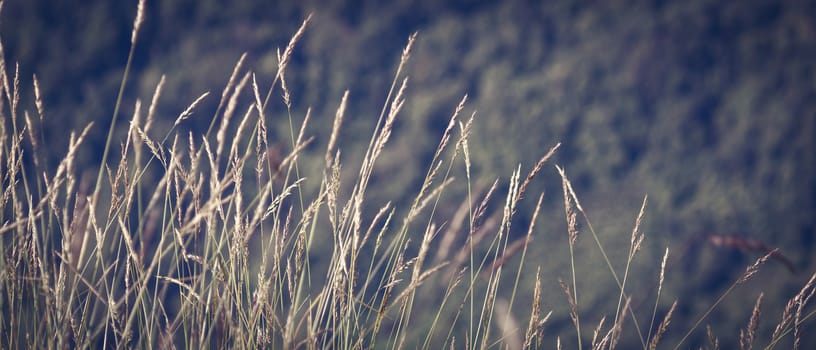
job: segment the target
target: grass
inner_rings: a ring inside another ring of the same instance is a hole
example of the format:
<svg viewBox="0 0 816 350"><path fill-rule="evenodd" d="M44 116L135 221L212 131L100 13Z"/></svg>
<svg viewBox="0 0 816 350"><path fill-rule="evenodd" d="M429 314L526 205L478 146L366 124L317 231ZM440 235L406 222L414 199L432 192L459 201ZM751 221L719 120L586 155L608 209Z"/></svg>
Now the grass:
<svg viewBox="0 0 816 350"><path fill-rule="evenodd" d="M35 113L20 110L20 74L9 75L4 59L0 68L2 83L0 168L3 181L0 276L0 344L5 348L431 348L550 348L570 344L578 348L612 349L625 340L649 349L667 347L682 348L690 335L700 333L710 311L778 252L773 250L748 267L692 326L671 324L677 301L665 312L658 312L669 248L663 256L654 306L648 315L637 314L632 306L633 291L627 289L630 269L645 237L639 228L648 204L645 197L633 228L624 271L615 270L563 168L555 168L561 176L569 247L570 257L570 281L561 283L575 333L553 335L546 326L552 317L563 317L542 308L541 266L537 267L533 291L522 290L525 264L540 263L526 255L535 235L542 193L530 218L515 218L519 203L526 198L528 185L543 171L560 144L553 146L523 178L521 167L512 170L503 195L498 179L486 190L473 186L468 141L475 115L462 116L467 97L456 106L419 187L406 211L389 204L369 203L369 188L388 185L371 181L376 164L390 138L404 102L408 80L404 72L416 35L409 38L356 177L341 179L343 161L338 146L348 93L341 98L320 172L309 172L300 164L314 138L308 137L309 113L299 123L291 111L291 96L286 84L286 64L310 21L308 17L278 58L278 71L265 93L241 57L223 91L209 129L204 134L182 134L175 128L192 115L205 93L179 114L170 130L151 130L165 78L161 80L146 110L137 100L125 140L114 139L133 52L131 48L95 183L77 175L76 159L92 125L72 135L64 158L54 170L39 158L45 114L37 80L34 76ZM580 316L603 313L580 304L575 243L579 238L579 217L588 229L617 286L615 312L589 329ZM805 325L816 313L807 307L816 290L816 273L791 300L771 336L757 334L763 295L757 300L739 336L741 348L750 349L763 339L766 348L800 345ZM274 91L282 94L289 119L289 153L284 156L268 138L267 111ZM463 171L466 191L453 218L439 218L436 211L459 173ZM130 43L135 47L144 12L141 0ZM660 343L668 331L684 335L677 344ZM526 235L513 235L518 220L528 221ZM312 194L303 185L316 178L320 188ZM503 206L494 211L490 205L503 196ZM710 336L710 348L717 345L716 337Z"/></svg>

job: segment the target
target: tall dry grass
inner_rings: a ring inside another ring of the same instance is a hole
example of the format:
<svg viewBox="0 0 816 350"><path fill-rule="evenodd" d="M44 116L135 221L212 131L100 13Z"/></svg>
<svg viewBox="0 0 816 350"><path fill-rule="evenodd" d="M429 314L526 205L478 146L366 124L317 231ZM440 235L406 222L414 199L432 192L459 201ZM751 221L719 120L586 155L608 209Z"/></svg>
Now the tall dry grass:
<svg viewBox="0 0 816 350"><path fill-rule="evenodd" d="M356 177L341 179L342 157L337 146L349 92L341 97L325 153L322 173L303 173L299 165L306 147L315 140L308 136L310 113L299 122L292 114L291 93L286 84L286 65L311 19L307 18L278 57L278 72L262 90L262 79L245 66L246 54L239 59L223 91L207 132L182 134L175 128L193 115L206 92L180 112L170 130L152 130L165 79L161 78L146 110L138 99L128 125L118 123L134 49L130 53L95 182L79 175L76 160L93 125L71 134L66 154L54 170L40 158L45 114L37 77L33 77L34 112L22 109L17 65L12 73L1 54L0 167L4 188L1 202L0 250L0 343L5 348L429 348L561 348L561 338L574 337L578 348L611 349L621 343L624 327L633 327L643 348L655 349L669 330L677 300L665 314L657 314L669 249L661 265L655 303L646 328L630 304L634 293L627 288L630 268L645 236L639 228L646 209L646 197L635 222L624 271L615 271L564 170L560 168L570 250L570 282L561 282L576 334L549 334L546 327L554 312L544 309L539 265L532 291L521 291L524 264L542 263L527 256L544 194L540 194L525 235L512 235L515 214L529 186L560 146L554 145L523 178L520 166L511 172L502 207L493 211L489 204L501 193L498 179L487 189L473 187L468 141L475 115L462 116L466 97L454 110L420 186L403 216L389 202L377 207L367 200L376 164L388 144L407 95L408 80L403 70L417 35L409 38ZM617 305L612 317L602 319L591 334L581 324L581 315L603 313L580 304L574 245L586 233L579 233L579 213L617 285ZM798 347L804 322L814 318L814 310L806 308L814 294L814 276L790 302L770 339L765 338L768 349L785 340ZM275 91L282 93L290 124L287 155L269 137L267 107ZM464 170L467 192L453 218L438 218L435 214L457 168ZM693 326L679 329L686 334L675 348L680 348L731 291L751 277L764 262L777 254L773 250L748 268ZM759 339L760 296L739 339L743 349L750 349ZM130 44L134 47L143 21L144 1L140 1ZM319 179L319 190L312 194L302 190L306 179ZM114 141L114 130L127 126L127 138ZM330 256L316 249L316 242L330 242ZM503 271L514 258L517 270ZM252 99L248 105L239 104L246 95ZM145 174L160 174L154 181Z"/></svg>

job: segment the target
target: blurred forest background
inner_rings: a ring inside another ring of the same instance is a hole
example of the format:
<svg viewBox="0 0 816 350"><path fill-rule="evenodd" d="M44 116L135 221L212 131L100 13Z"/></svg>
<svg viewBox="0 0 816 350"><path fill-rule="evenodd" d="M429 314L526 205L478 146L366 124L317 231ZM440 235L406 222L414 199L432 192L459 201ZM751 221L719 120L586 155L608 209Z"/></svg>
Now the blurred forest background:
<svg viewBox="0 0 816 350"><path fill-rule="evenodd" d="M149 100L162 74L167 75L155 129L166 130L181 111L205 90L213 93L182 128L205 131L234 64L244 51L262 86L271 81L276 68L276 49L283 47L309 12L315 16L296 52L287 74L297 121L312 107L313 165L317 170L343 90L351 90L340 144L346 169L355 169L368 142L408 35L420 32L406 73L410 76L406 107L375 176L370 202L372 212L389 199L404 210L457 103L466 94L470 97L465 113L478 112L470 147L477 187L489 185L497 176L504 184L518 163L525 174L550 147L561 141L554 163L564 167L616 267L622 270L635 217L645 194L649 196L644 227L646 242L634 268L633 294L651 300L665 246L672 247L661 311L679 297L680 309L671 326L681 335L760 254L701 244L706 234L738 235L778 247L797 266L794 274L778 263L767 263L754 280L738 288L707 320L726 348L735 345L761 289L766 293L762 327L773 327L785 303L814 272L816 178L816 1L564 1L291 1L149 0L122 112L128 119L136 99ZM96 124L80 158L94 174L101 151L128 53L136 1L5 0L0 19L0 32L8 65L18 62L23 86L31 86L33 73L38 76L44 96L49 157L55 162L65 154L69 130L79 130L92 120ZM542 308L555 310L551 330L564 338L570 327L567 302L556 280L569 275L565 224L560 181L551 163L519 209L517 232L521 236L539 191L547 193L527 268L532 276L541 264L546 298ZM579 285L588 325L613 312L616 288L589 235L579 238ZM267 114L279 128L271 131L288 146L288 120L279 97ZM465 197L446 195L438 214L440 220L451 217ZM25 89L24 101L33 107L33 89ZM652 301L645 301L637 311L650 314ZM531 277L521 286L531 291ZM307 185L320 183L317 175Z"/></svg>

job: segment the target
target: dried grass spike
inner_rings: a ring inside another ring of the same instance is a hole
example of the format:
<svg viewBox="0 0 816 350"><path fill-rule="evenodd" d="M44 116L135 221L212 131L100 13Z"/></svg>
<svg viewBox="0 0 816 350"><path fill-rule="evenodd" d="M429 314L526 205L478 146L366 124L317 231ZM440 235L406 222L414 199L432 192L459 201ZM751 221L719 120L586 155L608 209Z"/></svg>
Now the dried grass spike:
<svg viewBox="0 0 816 350"><path fill-rule="evenodd" d="M187 119L191 116L193 111L197 105L205 99L209 94L209 92L206 92L201 95L182 112L177 118L174 123L174 127L183 121ZM153 106L151 104L151 115Z"/></svg>
<svg viewBox="0 0 816 350"><path fill-rule="evenodd" d="M738 279L737 284L741 284L746 282L748 280L758 271L759 267L765 263L769 258L777 253L779 249L775 249L768 253L764 256L756 260L754 264L746 268L746 272Z"/></svg>
<svg viewBox="0 0 816 350"><path fill-rule="evenodd" d="M144 0L140 0L137 6L137 14L134 22L131 39L131 45L135 44L138 34L140 28L144 20L144 10L145 2Z"/></svg>
<svg viewBox="0 0 816 350"><path fill-rule="evenodd" d="M551 158L559 147L560 147L561 143L559 141L555 146L551 147L549 151L541 158L539 160L527 176L520 187L518 194L519 198L525 193L528 186L531 181L538 173L542 169L544 164Z"/></svg>
<svg viewBox="0 0 816 350"><path fill-rule="evenodd" d="M35 103L37 110L39 119L42 124L44 116L44 110L42 96L39 81L35 73L33 76L33 82L35 98Z"/></svg>
<svg viewBox="0 0 816 350"><path fill-rule="evenodd" d="M331 167L331 156L334 152L334 149L336 145L339 134L340 129L344 118L349 94L349 90L346 90L344 93L339 106L336 112L331 134L325 155L325 161L327 167Z"/></svg>
<svg viewBox="0 0 816 350"><path fill-rule="evenodd" d="M148 109L148 113L145 126L144 127L145 132L149 132L149 129L155 117L155 114L159 98L163 89L165 82L165 75L162 75L159 82L156 87L152 98L151 103Z"/></svg>
<svg viewBox="0 0 816 350"><path fill-rule="evenodd" d="M649 349L652 350L656 349L659 342L661 338L666 331L670 323L672 315L676 308L677 304L677 300L675 300L655 333L652 337L649 343Z"/></svg>
<svg viewBox="0 0 816 350"><path fill-rule="evenodd" d="M567 298L570 309L570 316L574 324L577 328L578 322L578 312L577 305L574 298L572 293L569 287L563 280L559 278L559 283Z"/></svg>
<svg viewBox="0 0 816 350"><path fill-rule="evenodd" d="M759 324L760 312L760 308L764 293L760 293L755 303L749 323L745 330L740 330L740 350L750 350L752 347Z"/></svg>

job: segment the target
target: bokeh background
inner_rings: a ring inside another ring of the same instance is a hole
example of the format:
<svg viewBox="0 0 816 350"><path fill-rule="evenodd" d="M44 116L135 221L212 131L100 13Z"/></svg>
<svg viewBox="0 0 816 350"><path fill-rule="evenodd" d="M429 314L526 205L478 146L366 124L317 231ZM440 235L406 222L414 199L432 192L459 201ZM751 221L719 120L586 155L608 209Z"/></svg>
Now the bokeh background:
<svg viewBox="0 0 816 350"><path fill-rule="evenodd" d="M553 144L563 144L519 210L516 235L523 235L538 192L546 195L527 270L541 266L545 293L544 308L555 310L548 331L571 340L568 306L556 280L570 277L560 180L552 164L563 165L616 268L622 271L635 218L645 194L649 197L643 229L647 239L633 269L632 292L643 322L650 313L661 258L666 246L672 247L661 309L664 313L675 297L681 301L666 342L671 345L761 253L706 245L708 235L732 235L779 247L797 271L773 260L752 280L734 291L706 321L726 349L736 346L760 290L766 293L761 327L769 335L787 301L816 269L814 231L816 197L816 1L634 1L289 1L149 0L122 112L128 117L137 98L148 102L162 74L168 76L158 111L157 129L166 128L201 92L212 92L182 130L205 131L222 89L241 53L248 52L248 65L267 86L276 71L276 55L310 12L315 16L296 50L287 76L296 120L312 108L315 157L304 159L304 168L316 168L331 130L331 122L344 90L350 90L349 105L340 143L348 170L362 157L409 34L419 33L408 67L409 83L406 106L375 176L370 201L372 214L388 199L404 210L424 175L435 146L457 103L467 93L466 114L478 113L470 146L476 187L489 185L497 177L503 185L519 163L526 172ZM64 155L69 132L96 122L79 162L95 173L127 57L137 1L5 0L0 15L0 34L9 71L18 61L22 85L30 87L35 73L43 90L48 158L55 162ZM581 301L586 324L595 325L602 315L614 314L617 291L583 224L578 248ZM280 97L269 110L273 132L287 145L288 121ZM463 197L445 196L438 220L452 216ZM701 346L705 333L703 327L686 346ZM33 89L24 89L23 102L33 107ZM525 278L521 287L531 291L533 278ZM816 347L816 336L808 335L805 343ZM317 176L306 186L318 186Z"/></svg>

